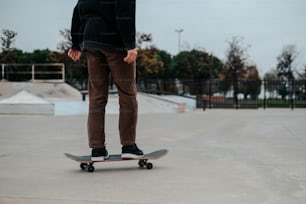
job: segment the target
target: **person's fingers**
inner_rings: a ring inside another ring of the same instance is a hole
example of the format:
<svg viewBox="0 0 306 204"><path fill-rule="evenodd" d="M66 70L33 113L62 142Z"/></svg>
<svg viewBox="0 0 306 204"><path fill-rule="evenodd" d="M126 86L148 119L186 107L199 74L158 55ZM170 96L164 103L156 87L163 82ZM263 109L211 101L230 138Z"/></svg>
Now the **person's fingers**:
<svg viewBox="0 0 306 204"><path fill-rule="evenodd" d="M126 57L124 59L125 62L130 63L131 59L131 57L129 53L128 53Z"/></svg>
<svg viewBox="0 0 306 204"><path fill-rule="evenodd" d="M70 58L72 57L71 52L72 54L72 50L70 49L69 48L68 55Z"/></svg>
<svg viewBox="0 0 306 204"><path fill-rule="evenodd" d="M80 59L80 55L78 54L77 54L73 56L73 61L78 61Z"/></svg>
<svg viewBox="0 0 306 204"><path fill-rule="evenodd" d="M68 52L68 56L74 61L78 61L80 58L82 53L79 51L70 49Z"/></svg>
<svg viewBox="0 0 306 204"><path fill-rule="evenodd" d="M80 59L80 55L79 52L75 52L74 60L76 61Z"/></svg>
<svg viewBox="0 0 306 204"><path fill-rule="evenodd" d="M135 50L129 50L127 53L127 55L124 59L125 62L129 63L129 64L134 62L136 60L137 56L137 51Z"/></svg>

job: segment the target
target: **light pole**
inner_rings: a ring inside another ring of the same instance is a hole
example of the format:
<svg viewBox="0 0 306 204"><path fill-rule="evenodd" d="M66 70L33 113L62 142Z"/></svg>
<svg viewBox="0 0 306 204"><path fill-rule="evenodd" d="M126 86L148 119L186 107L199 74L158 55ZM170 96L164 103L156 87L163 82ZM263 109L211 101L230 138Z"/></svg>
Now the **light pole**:
<svg viewBox="0 0 306 204"><path fill-rule="evenodd" d="M181 49L181 33L185 30L181 29L177 29L174 31L178 33L178 50L180 53Z"/></svg>

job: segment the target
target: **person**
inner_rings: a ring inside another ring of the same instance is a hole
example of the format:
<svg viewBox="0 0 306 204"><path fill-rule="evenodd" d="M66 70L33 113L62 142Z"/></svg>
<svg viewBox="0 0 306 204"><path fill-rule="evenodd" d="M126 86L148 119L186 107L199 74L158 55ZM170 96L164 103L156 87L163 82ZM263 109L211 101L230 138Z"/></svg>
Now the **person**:
<svg viewBox="0 0 306 204"><path fill-rule="evenodd" d="M91 156L93 161L100 161L110 157L105 146L105 109L108 99L109 79L111 75L118 90L119 102L119 127L120 141L122 145L121 158L136 158L143 157L143 151L139 149L135 142L136 140L136 130L138 114L138 108L136 82L136 59L137 55L136 42L136 29L135 22L136 0L79 0L74 8L71 28L72 46L68 52L68 56L74 61L79 60L83 52L86 53L88 68L88 80L89 110L87 123L89 146L92 150Z"/></svg>

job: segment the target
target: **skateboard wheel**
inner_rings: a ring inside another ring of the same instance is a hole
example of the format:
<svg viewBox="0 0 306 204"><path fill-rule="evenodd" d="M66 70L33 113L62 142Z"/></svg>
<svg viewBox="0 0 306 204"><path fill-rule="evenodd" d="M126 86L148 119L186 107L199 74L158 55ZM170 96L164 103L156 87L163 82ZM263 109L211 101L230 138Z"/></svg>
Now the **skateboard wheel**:
<svg viewBox="0 0 306 204"><path fill-rule="evenodd" d="M82 163L81 162L80 167L82 170L86 170L86 169L88 165L86 163Z"/></svg>
<svg viewBox="0 0 306 204"><path fill-rule="evenodd" d="M95 171L95 169L93 165L88 165L87 167L87 171L90 172L90 173Z"/></svg>
<svg viewBox="0 0 306 204"><path fill-rule="evenodd" d="M138 163L139 167L143 168L146 164L147 163L143 160L140 160Z"/></svg>
<svg viewBox="0 0 306 204"><path fill-rule="evenodd" d="M146 168L150 170L151 169L153 168L153 164L151 163L147 163L146 166Z"/></svg>

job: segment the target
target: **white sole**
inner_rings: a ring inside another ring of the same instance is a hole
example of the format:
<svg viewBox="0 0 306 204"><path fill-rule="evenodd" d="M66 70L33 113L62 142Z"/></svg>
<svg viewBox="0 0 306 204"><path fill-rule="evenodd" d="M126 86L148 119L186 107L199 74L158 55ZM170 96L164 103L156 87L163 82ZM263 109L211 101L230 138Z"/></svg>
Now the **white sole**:
<svg viewBox="0 0 306 204"><path fill-rule="evenodd" d="M127 153L123 153L125 154L121 154L121 158L124 159L136 159L144 157L144 155L138 155Z"/></svg>
<svg viewBox="0 0 306 204"><path fill-rule="evenodd" d="M91 161L103 161L109 158L109 155L105 157L91 157Z"/></svg>

